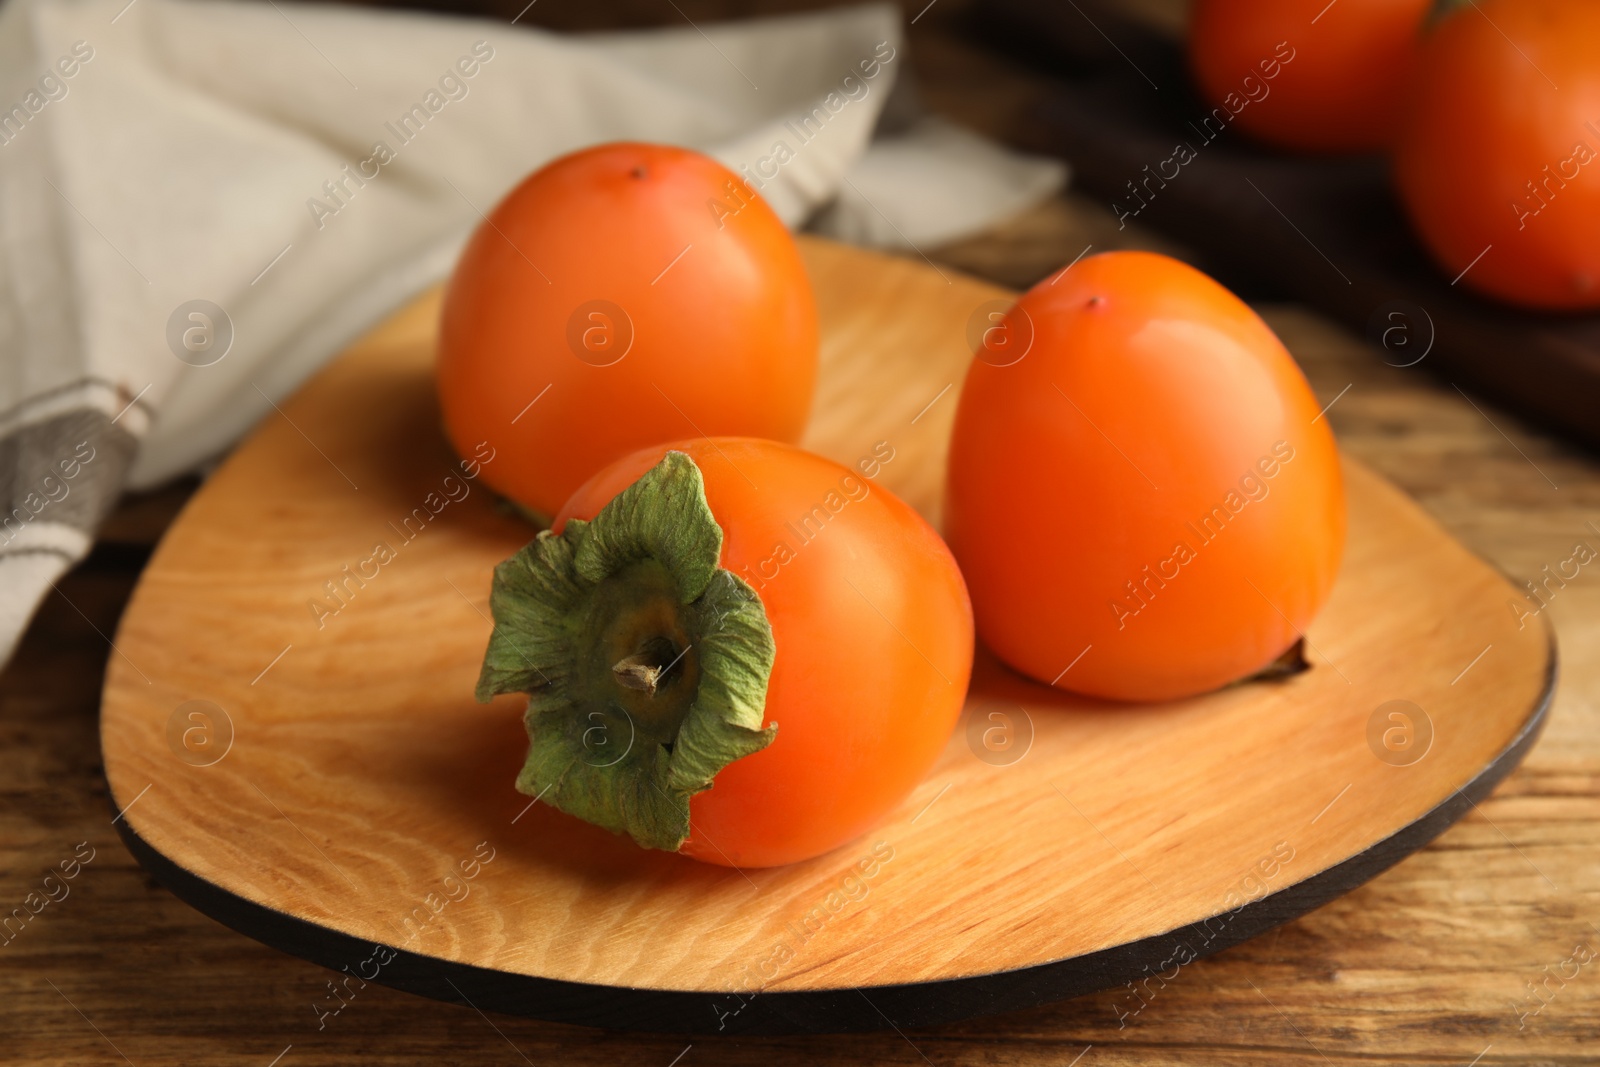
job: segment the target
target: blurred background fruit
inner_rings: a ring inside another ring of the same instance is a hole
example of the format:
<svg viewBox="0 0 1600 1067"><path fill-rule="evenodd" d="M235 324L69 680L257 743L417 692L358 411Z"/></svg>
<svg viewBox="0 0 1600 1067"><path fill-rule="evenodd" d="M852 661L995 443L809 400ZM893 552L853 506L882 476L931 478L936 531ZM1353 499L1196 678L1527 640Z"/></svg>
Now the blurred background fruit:
<svg viewBox="0 0 1600 1067"><path fill-rule="evenodd" d="M1415 64L1422 25L1432 0L1198 0L1193 9L1188 41L1189 57L1196 80L1208 102L1236 114L1237 125L1262 141L1291 150L1320 153L1374 152L1390 146L1396 131L1397 108Z"/></svg>
<svg viewBox="0 0 1600 1067"><path fill-rule="evenodd" d="M1600 307L1600 36L1600 5L1588 0L1483 0L1450 13L1427 35L1394 155L1396 185L1412 223L1443 271L1479 293L1530 308L1570 310Z"/></svg>

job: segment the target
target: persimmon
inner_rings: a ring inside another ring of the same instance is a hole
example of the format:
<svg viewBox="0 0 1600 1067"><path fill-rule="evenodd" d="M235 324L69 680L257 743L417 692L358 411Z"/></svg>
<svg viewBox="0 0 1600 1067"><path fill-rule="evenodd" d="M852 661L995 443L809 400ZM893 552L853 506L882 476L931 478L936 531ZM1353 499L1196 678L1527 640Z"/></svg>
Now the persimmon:
<svg viewBox="0 0 1600 1067"><path fill-rule="evenodd" d="M1411 220L1444 273L1461 285L1512 303L1538 309L1573 310L1600 307L1600 6L1588 0L1482 0L1444 16L1426 41L1394 156L1395 183Z"/></svg>
<svg viewBox="0 0 1600 1067"><path fill-rule="evenodd" d="M1387 148L1394 139L1398 105L1415 65L1424 24L1433 0L1198 0L1192 11L1188 40L1189 62L1205 98L1226 116L1225 121L1277 147L1316 153L1372 152Z"/></svg>
<svg viewBox="0 0 1600 1067"><path fill-rule="evenodd" d="M447 435L462 454L486 440L503 458L483 473L487 484L545 520L596 470L639 447L696 434L749 435L796 441L807 419L816 372L818 330L813 293L795 241L773 211L747 183L705 155L677 147L615 142L556 159L526 179L494 208L468 241L448 285L441 321L437 377Z"/></svg>
<svg viewBox="0 0 1600 1067"><path fill-rule="evenodd" d="M898 805L933 765L960 715L971 668L974 626L963 580L944 542L912 508L861 473L776 441L733 438L697 438L635 452L602 469L564 504L551 528L496 569L491 598L494 622L477 696L526 691L530 752L515 786L540 801L652 847L731 866L771 866L810 858L853 839Z"/></svg>
<svg viewBox="0 0 1600 1067"><path fill-rule="evenodd" d="M1169 257L1136 251L1092 255L1028 292L987 335L965 380L951 441L945 531L970 587L980 637L1003 661L1030 677L1065 689L1122 700L1167 700L1215 689L1265 667L1295 644L1327 597L1340 562L1345 528L1343 489L1334 440L1303 375L1276 336L1243 302L1206 275ZM1007 345L1008 338L1032 337L1020 354Z"/></svg>

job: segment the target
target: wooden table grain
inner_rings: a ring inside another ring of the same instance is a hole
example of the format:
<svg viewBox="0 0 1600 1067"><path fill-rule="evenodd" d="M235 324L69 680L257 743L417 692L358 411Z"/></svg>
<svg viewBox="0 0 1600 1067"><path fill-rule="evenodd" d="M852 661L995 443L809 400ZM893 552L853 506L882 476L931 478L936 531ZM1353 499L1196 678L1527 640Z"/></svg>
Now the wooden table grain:
<svg viewBox="0 0 1600 1067"><path fill-rule="evenodd" d="M1405 488L1460 539L1520 581L1549 582L1541 596L1561 642L1562 678L1543 741L1494 795L1432 845L1350 895L1259 939L1190 965L1136 997L1128 988L947 1027L856 1036L717 1040L615 1034L480 1013L369 985L320 1030L313 1006L326 996L330 972L254 943L187 908L143 874L117 839L98 756L97 715L101 682L117 619L153 543L193 483L128 500L109 523L94 554L51 594L0 683L0 916L40 909L0 933L0 1061L33 1064L569 1064L673 1065L878 1063L1119 1065L1582 1064L1600 1060L1600 655L1600 563L1573 564L1579 543L1600 553L1600 464L1416 367L1394 369L1362 340L1293 305L1259 306L1304 366L1344 447ZM968 44L959 0L940 0L910 32L926 101L963 122L1004 136L1020 122L1037 75ZM1158 235L1117 228L1105 207L1069 194L959 246L922 250L939 262L1013 285L1026 284L1093 245L1167 247ZM730 10L726 4L678 4L694 20ZM1141 9L1175 11L1167 0L1142 0Z"/></svg>

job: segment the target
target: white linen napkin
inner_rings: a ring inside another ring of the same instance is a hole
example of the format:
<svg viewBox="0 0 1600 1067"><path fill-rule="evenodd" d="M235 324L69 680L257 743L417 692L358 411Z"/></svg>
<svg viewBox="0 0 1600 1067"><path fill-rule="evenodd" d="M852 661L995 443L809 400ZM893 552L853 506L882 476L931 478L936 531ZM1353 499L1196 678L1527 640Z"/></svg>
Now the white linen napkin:
<svg viewBox="0 0 1600 1067"><path fill-rule="evenodd" d="M0 663L56 578L88 551L94 530L124 487L150 487L217 457L328 357L447 272L468 232L522 176L551 158L590 143L629 138L694 146L746 174L786 222L867 243L918 247L970 233L1056 190L1066 175L1059 163L1017 155L931 118L883 111L908 62L897 9L883 4L747 22L592 35L559 35L497 22L293 4L180 0L12 0L0 9L0 508Z"/></svg>

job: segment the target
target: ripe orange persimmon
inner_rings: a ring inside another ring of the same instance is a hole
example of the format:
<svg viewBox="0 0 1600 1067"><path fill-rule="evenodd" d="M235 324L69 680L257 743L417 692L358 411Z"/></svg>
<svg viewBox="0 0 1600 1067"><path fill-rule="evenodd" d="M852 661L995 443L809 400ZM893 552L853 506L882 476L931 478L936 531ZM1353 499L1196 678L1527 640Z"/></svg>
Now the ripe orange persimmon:
<svg viewBox="0 0 1600 1067"><path fill-rule="evenodd" d="M1342 551L1345 519L1342 482L1333 438L1303 375L1273 333L1243 302L1204 274L1169 257L1116 251L1085 259L1025 294L980 346L960 398L950 455L945 531L970 587L980 637L1002 660L1035 679L1079 692L1124 700L1172 699L1211 690L1263 668L1293 645L1329 594Z"/></svg>
<svg viewBox="0 0 1600 1067"><path fill-rule="evenodd" d="M1198 0L1193 10L1188 39L1190 63L1204 96L1247 132L1275 146L1302 151L1335 153L1383 150L1393 141L1398 105L1414 67L1423 25L1434 0Z"/></svg>
<svg viewBox="0 0 1600 1067"><path fill-rule="evenodd" d="M1416 228L1446 275L1480 292L1531 308L1576 310L1600 307L1600 6L1589 0L1485 0L1447 15L1428 37L1393 162L1399 194Z"/></svg>
<svg viewBox="0 0 1600 1067"><path fill-rule="evenodd" d="M552 528L496 569L491 603L496 621L478 687L478 698L527 691L530 751L516 788L562 810L655 847L725 866L769 866L804 860L852 840L893 809L926 774L943 749L963 705L973 654L972 614L962 577L943 542L919 514L870 478L893 453L864 457L856 471L779 442L744 438L697 438L631 453L593 476L561 509Z"/></svg>
<svg viewBox="0 0 1600 1067"><path fill-rule="evenodd" d="M618 142L586 149L552 162L526 179L495 208L466 245L445 296L439 343L438 386L447 434L459 451L487 440L502 457L483 476L493 488L547 519L582 482L606 464L644 445L696 434L731 434L797 440L808 414L815 377L818 328L813 295L798 249L782 222L748 185L714 160L683 148Z"/></svg>

